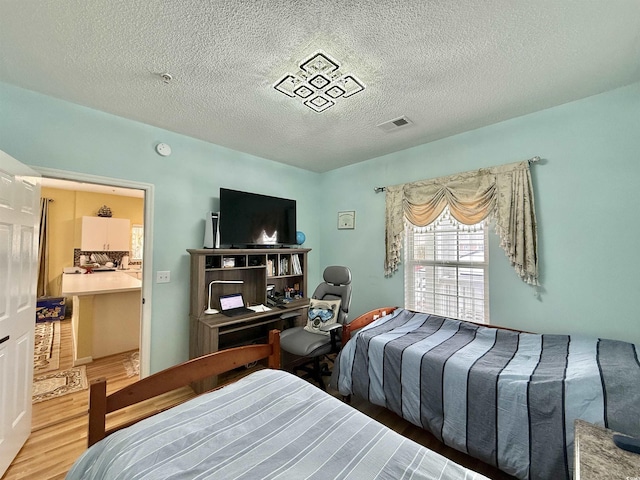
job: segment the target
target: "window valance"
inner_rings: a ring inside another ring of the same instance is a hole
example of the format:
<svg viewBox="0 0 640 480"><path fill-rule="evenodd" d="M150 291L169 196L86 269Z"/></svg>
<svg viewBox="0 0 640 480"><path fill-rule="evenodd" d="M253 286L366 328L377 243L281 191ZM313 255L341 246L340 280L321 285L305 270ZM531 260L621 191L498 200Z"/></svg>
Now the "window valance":
<svg viewBox="0 0 640 480"><path fill-rule="evenodd" d="M439 178L386 187L386 243L385 276L391 276L398 268L403 240L405 219L415 226L425 226L433 222L448 204L452 216L463 224L471 225L488 218L494 219L496 232L500 239L500 244L518 275L528 284L538 285L537 230L533 191L528 160Z"/></svg>

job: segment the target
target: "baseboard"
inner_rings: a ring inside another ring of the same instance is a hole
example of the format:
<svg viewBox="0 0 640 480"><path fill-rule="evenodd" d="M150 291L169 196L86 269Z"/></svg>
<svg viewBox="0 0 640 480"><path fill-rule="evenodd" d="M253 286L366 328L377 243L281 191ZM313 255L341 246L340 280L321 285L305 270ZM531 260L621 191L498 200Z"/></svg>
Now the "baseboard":
<svg viewBox="0 0 640 480"><path fill-rule="evenodd" d="M93 358L90 356L88 357L84 357L76 359L73 362L73 367L83 365L93 362Z"/></svg>

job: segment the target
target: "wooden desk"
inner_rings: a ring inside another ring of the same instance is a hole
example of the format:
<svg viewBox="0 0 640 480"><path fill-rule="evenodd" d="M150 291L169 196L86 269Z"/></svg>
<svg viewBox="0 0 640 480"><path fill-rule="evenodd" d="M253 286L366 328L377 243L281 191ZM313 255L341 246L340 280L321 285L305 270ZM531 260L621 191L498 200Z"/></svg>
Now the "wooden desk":
<svg viewBox="0 0 640 480"><path fill-rule="evenodd" d="M582 420L575 420L575 442L574 447L575 469L574 480L640 479L640 455L625 451L617 447L613 442L612 437L615 432L605 428L591 424Z"/></svg>
<svg viewBox="0 0 640 480"><path fill-rule="evenodd" d="M222 314L207 315L203 313L197 318L196 329L192 333L191 343L195 350L192 353L194 357L200 356L220 350L253 343L266 342L267 331L275 327L281 330L289 326L280 318L286 313L300 313L296 325L302 325L306 320L309 298L290 301L285 308L273 308L268 311L232 317L228 317ZM218 378L212 377L192 386L198 394L216 387Z"/></svg>

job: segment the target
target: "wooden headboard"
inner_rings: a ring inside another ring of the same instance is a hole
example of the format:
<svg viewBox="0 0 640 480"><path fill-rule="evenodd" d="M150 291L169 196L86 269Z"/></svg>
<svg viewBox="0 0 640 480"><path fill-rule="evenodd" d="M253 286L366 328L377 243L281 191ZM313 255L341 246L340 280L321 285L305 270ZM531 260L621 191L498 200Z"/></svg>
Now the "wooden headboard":
<svg viewBox="0 0 640 480"><path fill-rule="evenodd" d="M345 345L350 339L352 332L358 330L371 323L375 320L381 317L389 314L396 310L399 307L393 306L388 307L377 308L359 316L351 322L343 326L342 335L342 345Z"/></svg>
<svg viewBox="0 0 640 480"><path fill-rule="evenodd" d="M211 376L219 375L244 365L263 359L268 359L268 368L280 369L280 355L279 330L271 330L269 334L269 344L253 345L233 348L202 356L164 370L136 382L110 395L106 395L106 379L100 378L92 381L90 385L88 446L92 445L114 432L160 412L161 410L157 410L106 431L106 415L110 413L182 387Z"/></svg>

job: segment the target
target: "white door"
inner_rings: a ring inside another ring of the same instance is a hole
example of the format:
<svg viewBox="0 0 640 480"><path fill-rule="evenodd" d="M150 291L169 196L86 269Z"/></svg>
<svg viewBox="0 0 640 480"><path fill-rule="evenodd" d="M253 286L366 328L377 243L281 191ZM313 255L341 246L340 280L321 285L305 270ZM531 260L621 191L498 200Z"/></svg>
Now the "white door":
<svg viewBox="0 0 640 480"><path fill-rule="evenodd" d="M0 150L0 343L0 412L0 477L2 476L30 434L31 429L34 333L36 298L40 187L39 174Z"/></svg>

